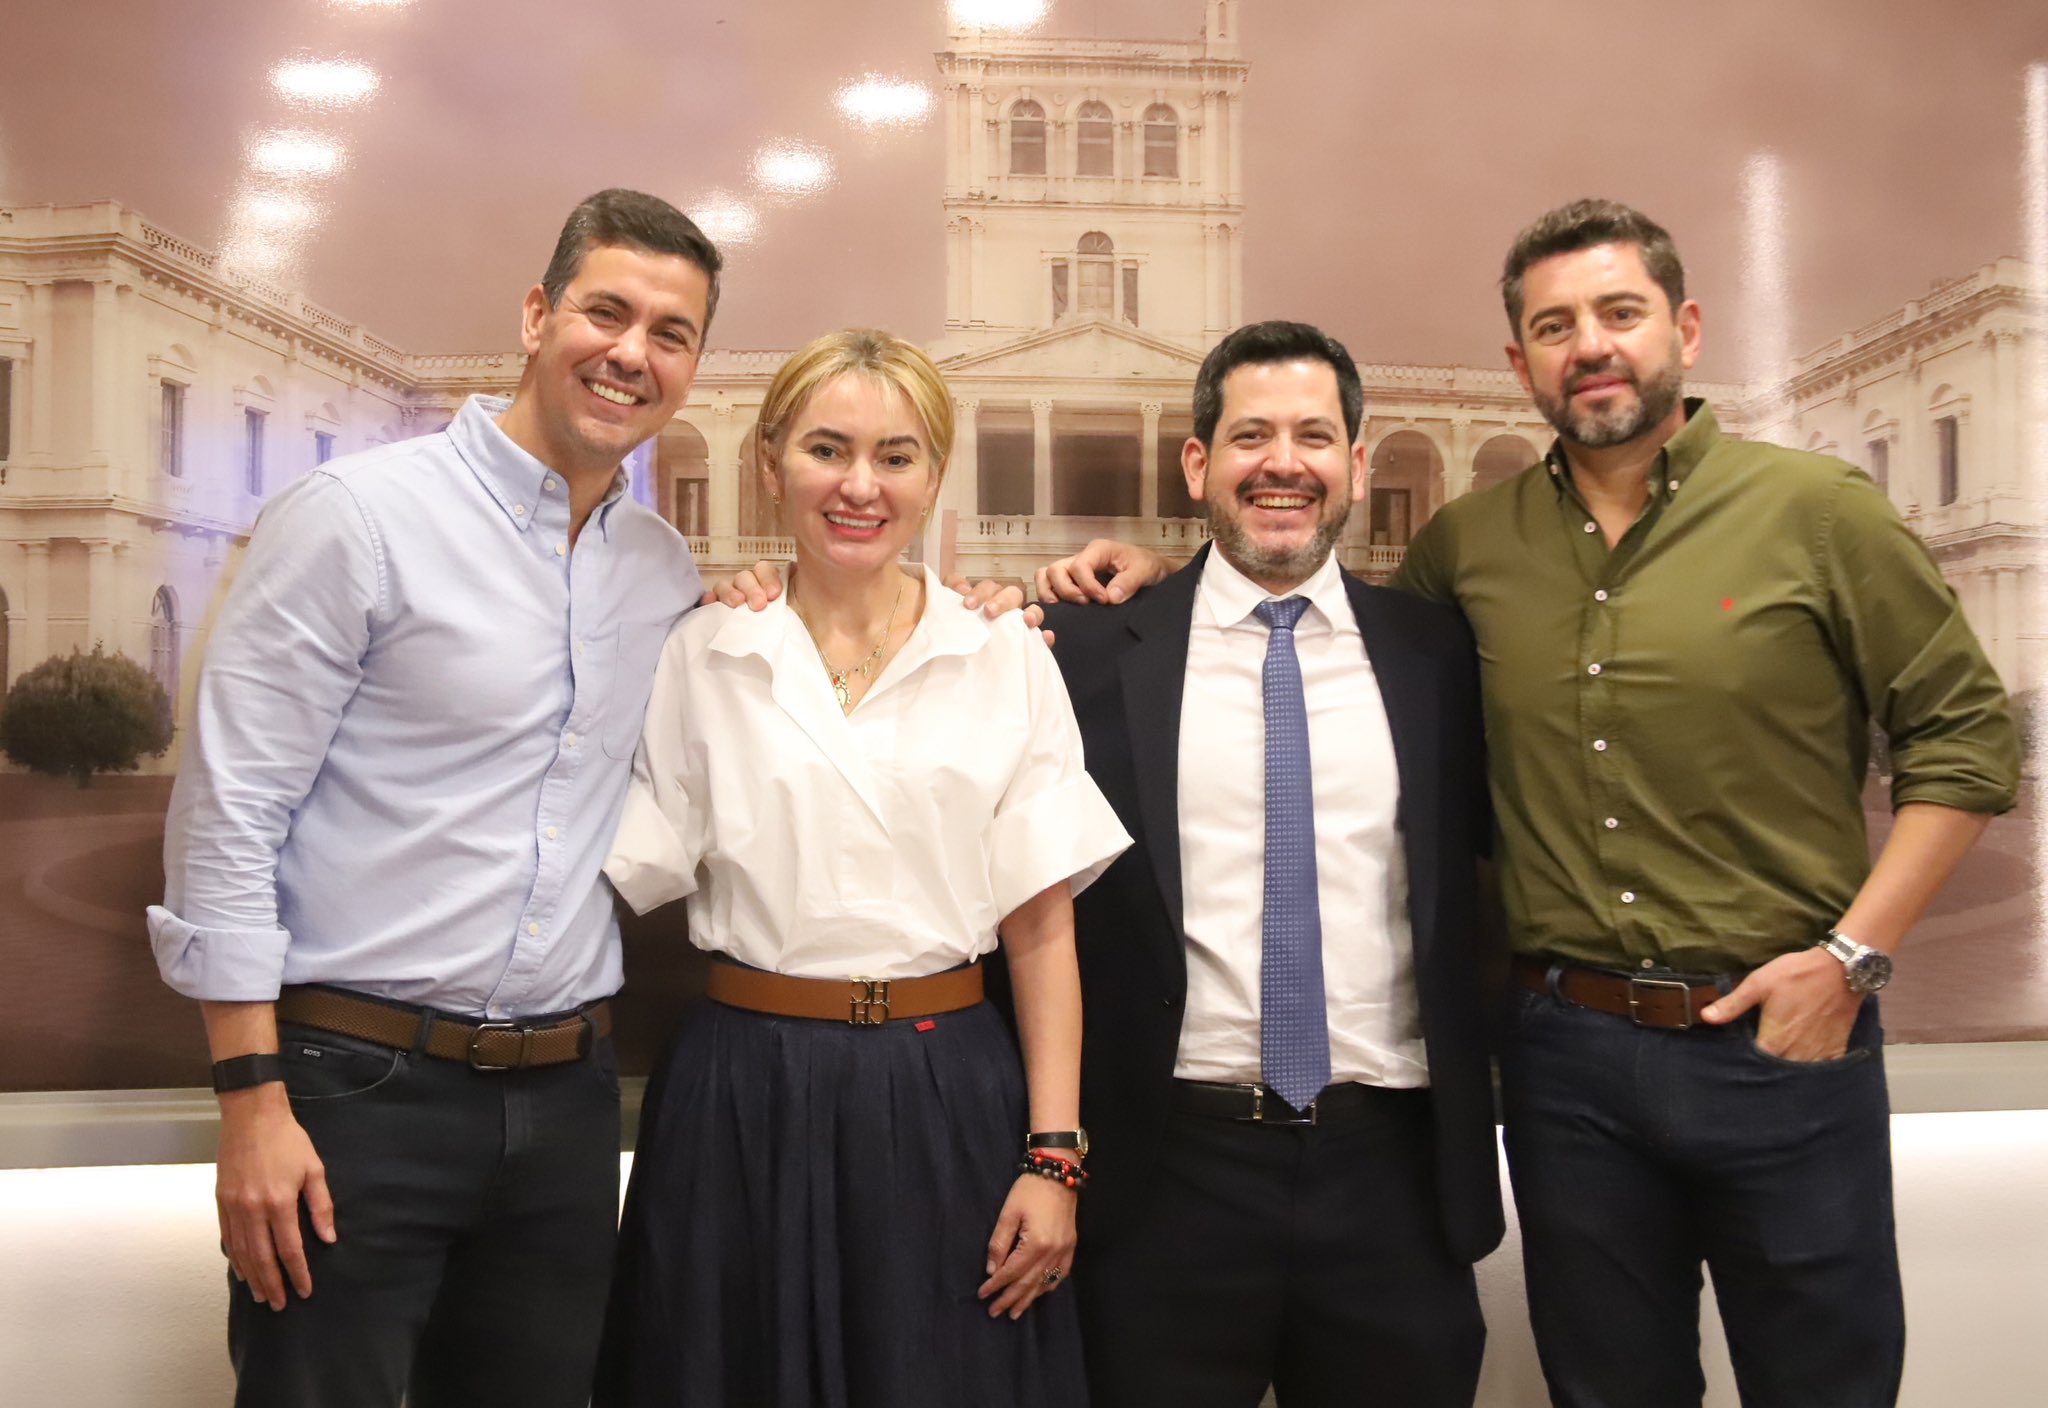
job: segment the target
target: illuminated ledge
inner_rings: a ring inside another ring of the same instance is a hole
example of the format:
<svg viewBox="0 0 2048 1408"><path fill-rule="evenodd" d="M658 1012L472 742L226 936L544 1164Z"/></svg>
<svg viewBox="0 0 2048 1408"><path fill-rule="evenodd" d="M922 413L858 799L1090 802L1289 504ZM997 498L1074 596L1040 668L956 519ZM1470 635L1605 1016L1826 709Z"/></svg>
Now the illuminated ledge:
<svg viewBox="0 0 2048 1408"><path fill-rule="evenodd" d="M209 1091L184 1090L0 1093L0 1168L68 1167L209 1162L215 1156L217 1107ZM2013 1110L2048 1110L2048 1041L1890 1046L1886 1051L1892 1105L1896 1114ZM645 1080L623 1081L624 1148L632 1149Z"/></svg>

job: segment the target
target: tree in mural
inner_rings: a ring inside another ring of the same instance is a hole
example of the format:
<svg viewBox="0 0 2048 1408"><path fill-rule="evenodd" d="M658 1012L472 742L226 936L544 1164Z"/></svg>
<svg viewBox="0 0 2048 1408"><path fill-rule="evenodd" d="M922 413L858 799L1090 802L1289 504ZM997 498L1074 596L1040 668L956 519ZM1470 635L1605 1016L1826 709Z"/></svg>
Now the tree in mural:
<svg viewBox="0 0 2048 1408"><path fill-rule="evenodd" d="M81 788L89 786L96 772L135 771L143 756L162 756L171 742L170 710L162 686L147 670L119 653L107 655L97 643L89 655L74 648L69 656L54 656L19 677L0 706L0 752L17 764L39 773L73 777Z"/></svg>

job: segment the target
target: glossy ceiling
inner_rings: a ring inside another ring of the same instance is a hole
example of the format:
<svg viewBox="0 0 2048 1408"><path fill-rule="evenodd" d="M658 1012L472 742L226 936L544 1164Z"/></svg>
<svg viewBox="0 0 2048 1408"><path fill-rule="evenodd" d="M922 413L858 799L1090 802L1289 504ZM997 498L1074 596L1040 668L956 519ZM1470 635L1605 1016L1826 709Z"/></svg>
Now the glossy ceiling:
<svg viewBox="0 0 2048 1408"><path fill-rule="evenodd" d="M511 347L516 307L571 203L605 184L638 185L694 210L736 253L717 335L725 346L788 347L826 326L875 321L927 339L942 321L941 179L932 54L947 45L948 15L940 0L591 0L571 7L552 0L81 0L0 10L0 203L117 199L417 351ZM1492 285L1504 246L1525 219L1576 194L1609 194L1641 205L1674 229L1708 313L1707 376L1738 377L1760 313L1742 298L1747 168L1774 154L1785 326L1773 335L1796 352L1999 255L2020 252L2023 69L2048 59L2048 6L2012 1L1728 0L1712 5L1336 0L1246 0L1247 314L1323 321L1371 361L1498 363L1503 332ZM1203 22L1199 0L955 0L1054 36L1193 38Z"/></svg>

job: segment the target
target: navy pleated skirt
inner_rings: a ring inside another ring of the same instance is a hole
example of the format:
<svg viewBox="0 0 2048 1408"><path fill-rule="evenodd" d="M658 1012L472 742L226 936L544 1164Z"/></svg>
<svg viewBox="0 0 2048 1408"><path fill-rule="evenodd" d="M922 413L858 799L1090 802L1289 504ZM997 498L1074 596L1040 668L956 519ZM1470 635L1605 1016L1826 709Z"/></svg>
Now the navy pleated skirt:
<svg viewBox="0 0 2048 1408"><path fill-rule="evenodd" d="M876 1028L772 1016L706 1003L687 1017L647 1094L628 1193L596 1402L602 1408L884 1408L1081 1408L1086 1394L1072 1291L1043 1295L1019 1320L991 1319L978 1297L989 1238L1015 1177L1028 1106L1015 1038L990 1005Z"/></svg>

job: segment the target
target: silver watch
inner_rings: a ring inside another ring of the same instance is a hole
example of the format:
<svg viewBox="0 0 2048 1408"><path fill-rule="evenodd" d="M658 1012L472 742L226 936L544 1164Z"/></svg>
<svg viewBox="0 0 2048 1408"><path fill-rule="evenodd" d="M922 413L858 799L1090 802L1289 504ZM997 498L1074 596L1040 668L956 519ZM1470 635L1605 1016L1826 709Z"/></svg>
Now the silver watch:
<svg viewBox="0 0 2048 1408"><path fill-rule="evenodd" d="M1858 995L1873 993L1883 988L1892 978L1893 966L1891 958L1881 951L1860 943L1836 930L1831 930L1818 946L1842 963L1848 987Z"/></svg>

